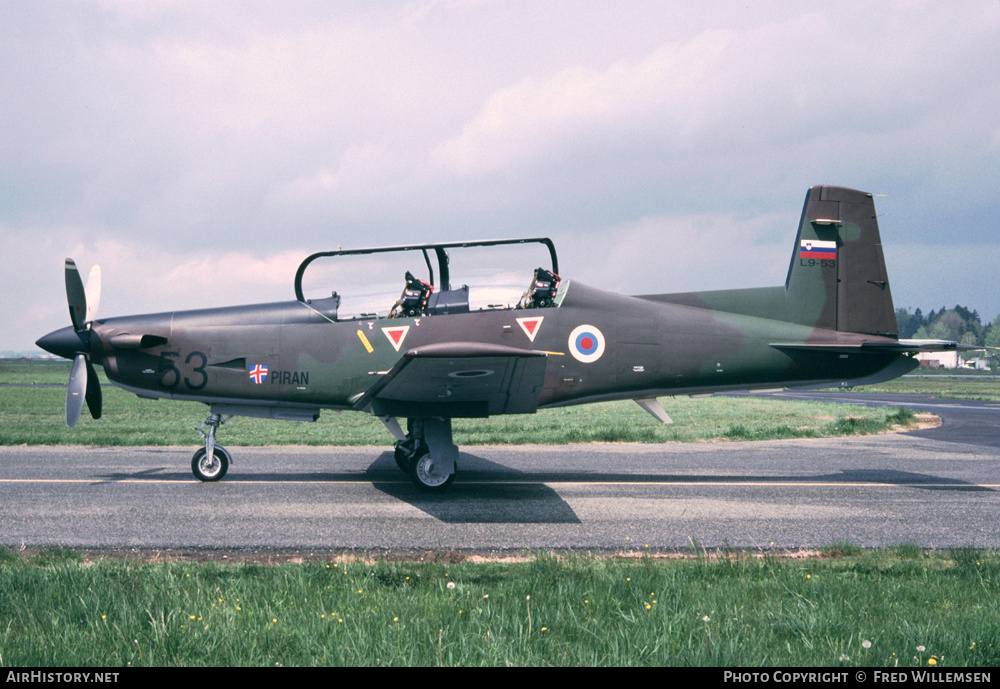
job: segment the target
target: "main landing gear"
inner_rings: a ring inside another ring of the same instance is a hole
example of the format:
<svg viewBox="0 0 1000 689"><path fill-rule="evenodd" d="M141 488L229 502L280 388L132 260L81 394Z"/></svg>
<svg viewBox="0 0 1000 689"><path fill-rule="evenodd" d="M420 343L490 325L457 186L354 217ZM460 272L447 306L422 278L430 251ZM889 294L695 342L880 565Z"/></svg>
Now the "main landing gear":
<svg viewBox="0 0 1000 689"><path fill-rule="evenodd" d="M452 441L451 418L409 418L405 435L394 417L381 417L382 421L397 438L394 454L398 465L420 489L432 492L443 491L454 481L457 471L458 448ZM195 477L204 482L220 481L227 473L232 457L228 450L216 443L216 431L233 417L212 413L203 424L195 429L205 439L205 446L194 453L191 464Z"/></svg>
<svg viewBox="0 0 1000 689"><path fill-rule="evenodd" d="M216 444L215 437L217 429L232 418L232 416L224 417L218 414L212 413L204 423L195 429L205 440L205 447L197 450L193 456L191 466L195 477L204 482L213 482L222 479L226 474L232 459L231 454L222 446ZM202 429L207 429L207 433Z"/></svg>
<svg viewBox="0 0 1000 689"><path fill-rule="evenodd" d="M434 492L444 490L453 482L457 472L458 449L452 441L451 419L430 418L426 419L408 419L406 436L397 441L394 452L397 465L422 490ZM389 420L382 420L392 430ZM397 437L402 434L400 428Z"/></svg>

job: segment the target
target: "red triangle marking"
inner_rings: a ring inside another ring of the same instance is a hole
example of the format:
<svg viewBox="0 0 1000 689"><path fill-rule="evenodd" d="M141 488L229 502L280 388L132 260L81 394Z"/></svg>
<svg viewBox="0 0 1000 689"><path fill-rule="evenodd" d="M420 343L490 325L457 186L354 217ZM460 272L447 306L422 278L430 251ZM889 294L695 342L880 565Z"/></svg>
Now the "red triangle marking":
<svg viewBox="0 0 1000 689"><path fill-rule="evenodd" d="M401 345L409 329L409 326L398 326L400 327L386 328L382 329L383 333L385 334L396 351L399 351Z"/></svg>
<svg viewBox="0 0 1000 689"><path fill-rule="evenodd" d="M542 322L544 317L538 316L539 317L521 318L515 319L528 337L529 341L533 342Z"/></svg>

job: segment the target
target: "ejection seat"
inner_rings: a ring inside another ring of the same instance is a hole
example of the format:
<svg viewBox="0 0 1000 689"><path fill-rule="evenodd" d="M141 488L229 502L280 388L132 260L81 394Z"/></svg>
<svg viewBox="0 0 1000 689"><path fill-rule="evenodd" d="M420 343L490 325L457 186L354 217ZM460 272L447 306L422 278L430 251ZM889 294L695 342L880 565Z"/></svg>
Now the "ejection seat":
<svg viewBox="0 0 1000 689"><path fill-rule="evenodd" d="M406 284L400 297L390 311L389 318L414 317L422 316L427 314L428 301L433 291L433 286L415 277L408 270L405 275Z"/></svg>
<svg viewBox="0 0 1000 689"><path fill-rule="evenodd" d="M519 302L518 309L544 308L552 306L554 302L561 279L560 276L540 266L534 272L531 283Z"/></svg>

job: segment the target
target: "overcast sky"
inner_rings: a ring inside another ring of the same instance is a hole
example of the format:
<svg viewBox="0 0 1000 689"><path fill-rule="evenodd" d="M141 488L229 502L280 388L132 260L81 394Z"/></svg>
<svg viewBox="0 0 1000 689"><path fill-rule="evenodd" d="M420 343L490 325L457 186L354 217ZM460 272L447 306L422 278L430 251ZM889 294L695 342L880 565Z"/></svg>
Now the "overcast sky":
<svg viewBox="0 0 1000 689"><path fill-rule="evenodd" d="M837 184L875 193L895 306L928 309L961 303L990 321L1000 313L1000 4L999 0L784 2L532 2L457 0L398 2L11 1L0 2L0 286L4 299L0 350L28 350L40 335L68 324L62 261L74 256L84 276L95 262L103 267L102 316L290 299L295 266L314 251L405 242L547 235L557 241L562 275L633 294L774 285L784 280L805 192L812 184Z"/></svg>

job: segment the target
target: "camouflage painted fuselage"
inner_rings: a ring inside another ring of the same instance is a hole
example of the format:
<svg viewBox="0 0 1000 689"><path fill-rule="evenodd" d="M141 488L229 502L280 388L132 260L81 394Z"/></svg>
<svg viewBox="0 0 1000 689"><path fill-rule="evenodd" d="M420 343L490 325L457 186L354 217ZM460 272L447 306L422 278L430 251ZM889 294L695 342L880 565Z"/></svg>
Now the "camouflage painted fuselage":
<svg viewBox="0 0 1000 689"><path fill-rule="evenodd" d="M102 345L93 354L114 382L141 395L264 408L347 409L399 360L404 352L437 343L483 343L546 353L544 378L536 400L539 408L614 399L627 399L744 389L823 384L839 385L876 376L901 364L911 369L910 359L894 352L802 351L774 347L778 343L840 342L846 345L883 338L823 330L791 323L605 292L574 281L565 281L560 304L545 309L496 309L416 318L331 320L300 301L111 319L95 323L92 329ZM109 345L113 338L138 332L160 345L144 349L123 349ZM449 409L450 417L485 415L479 406ZM439 382L438 400L447 395L448 378Z"/></svg>

